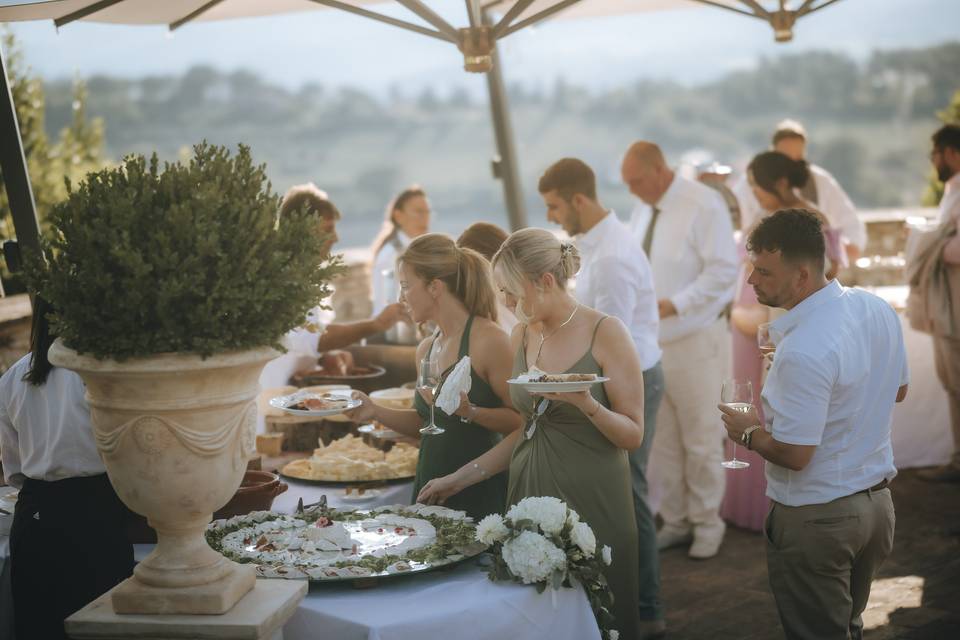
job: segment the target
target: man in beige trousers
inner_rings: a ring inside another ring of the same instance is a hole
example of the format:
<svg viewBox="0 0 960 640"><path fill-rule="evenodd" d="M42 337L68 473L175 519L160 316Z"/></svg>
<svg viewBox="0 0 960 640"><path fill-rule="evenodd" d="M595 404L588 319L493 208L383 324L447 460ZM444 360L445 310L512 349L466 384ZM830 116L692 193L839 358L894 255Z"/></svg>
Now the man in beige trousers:
<svg viewBox="0 0 960 640"><path fill-rule="evenodd" d="M867 603L873 578L892 549L895 518L888 482L896 475L890 438L893 405L907 396L908 370L900 322L891 306L875 295L824 278L825 245L818 216L802 209L786 209L767 217L752 231L746 244L754 267L748 280L761 304L788 310L770 325L770 335L777 349L761 395L766 424L760 424L756 410L742 414L725 405L718 405L730 439L760 454L766 461L767 494L772 504L764 527L769 581L787 638L791 640L841 640L862 638L862 613Z"/></svg>
<svg viewBox="0 0 960 640"><path fill-rule="evenodd" d="M659 337L666 388L659 411L652 455L664 491L660 511L665 526L657 533L658 549L690 544L688 556L703 560L717 554L726 528L718 513L726 485L722 460L722 431L714 409L723 379L729 372L731 339L724 311L732 299L739 266L728 209L720 194L705 185L679 176L668 167L658 145L642 141L632 144L622 163L622 180L640 201L630 219L630 227L650 260L660 319Z"/></svg>

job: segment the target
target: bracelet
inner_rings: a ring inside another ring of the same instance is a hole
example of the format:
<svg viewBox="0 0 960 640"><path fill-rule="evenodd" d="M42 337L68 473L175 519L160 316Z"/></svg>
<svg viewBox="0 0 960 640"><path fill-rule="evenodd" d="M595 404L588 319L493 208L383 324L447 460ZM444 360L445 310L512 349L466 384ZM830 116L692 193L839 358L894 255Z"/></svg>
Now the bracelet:
<svg viewBox="0 0 960 640"><path fill-rule="evenodd" d="M761 425L757 424L747 428L740 436L741 442L748 450L752 450L752 439L753 433L761 428Z"/></svg>
<svg viewBox="0 0 960 640"><path fill-rule="evenodd" d="M480 467L478 463L473 463L473 468L478 471L481 477L482 478L487 476L487 471Z"/></svg>
<svg viewBox="0 0 960 640"><path fill-rule="evenodd" d="M596 408L591 412L586 414L588 418L593 419L602 407L602 405L599 401L594 398L596 404Z"/></svg>
<svg viewBox="0 0 960 640"><path fill-rule="evenodd" d="M466 416L460 416L461 423L466 423L473 422L476 416L479 407L470 403L468 411Z"/></svg>

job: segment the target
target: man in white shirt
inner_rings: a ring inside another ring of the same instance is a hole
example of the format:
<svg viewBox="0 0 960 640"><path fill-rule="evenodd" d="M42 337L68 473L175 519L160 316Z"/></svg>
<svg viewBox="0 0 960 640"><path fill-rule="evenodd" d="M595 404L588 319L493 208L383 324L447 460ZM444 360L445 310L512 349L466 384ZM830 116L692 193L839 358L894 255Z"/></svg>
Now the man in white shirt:
<svg viewBox="0 0 960 640"><path fill-rule="evenodd" d="M862 614L868 600L872 579L893 547L894 509L887 483L896 475L890 436L893 404L905 398L909 375L900 321L887 302L860 289L846 288L824 276L825 247L819 220L811 211L786 208L764 219L751 233L747 245L754 268L748 280L761 304L788 310L771 324L770 335L777 349L761 395L766 424L761 425L755 408L744 414L724 405L718 405L731 440L759 453L766 461L767 494L773 503L764 526L769 579L787 639L861 638Z"/></svg>
<svg viewBox="0 0 960 640"><path fill-rule="evenodd" d="M657 144L636 141L627 152L622 165L622 177L632 193L642 201L633 212L629 227L651 262L660 320L659 336L666 387L657 422L659 430L654 443L654 455L663 486L663 498L660 511L665 523L658 535L659 549L693 542L689 550L690 557L704 559L716 555L726 528L718 513L726 484L722 462L722 435L714 407L723 380L729 373L731 339L723 312L732 299L739 266L729 213L721 195L703 184L683 178L669 169Z"/></svg>
<svg viewBox="0 0 960 640"><path fill-rule="evenodd" d="M865 225L859 218L853 203L834 177L827 170L811 163L809 166L811 177L799 194L823 213L832 226L841 229L848 257L852 263L865 248L867 237ZM778 126L772 137L772 148L796 161L805 159L807 135L802 124L793 120L783 120ZM741 206L742 228L747 229L762 217L763 209L758 202L745 175L735 186L734 191Z"/></svg>
<svg viewBox="0 0 960 640"><path fill-rule="evenodd" d="M550 166L540 179L538 187L547 209L547 220L560 225L572 237L576 237L582 265L577 276L575 294L580 303L620 319L630 331L643 368L644 398L644 434L642 446L629 453L633 484L633 493L639 540L641 638L658 638L665 630L664 616L659 594L659 562L654 519L647 502L648 487L646 469L656 427L656 417L664 389L664 377L660 362L661 350L658 344L658 309L650 266L637 241L613 211L603 208L597 197L595 175L590 167L578 159L564 158Z"/></svg>
<svg viewBox="0 0 960 640"><path fill-rule="evenodd" d="M920 478L933 481L960 482L960 340L948 336L933 335L936 369L940 380L948 394L952 429L955 447L951 461L944 466L918 472ZM940 204L939 224L960 224L960 125L944 125L932 136L933 148L930 157L940 180L946 184ZM943 250L943 262L956 270L960 264L960 233L948 241Z"/></svg>

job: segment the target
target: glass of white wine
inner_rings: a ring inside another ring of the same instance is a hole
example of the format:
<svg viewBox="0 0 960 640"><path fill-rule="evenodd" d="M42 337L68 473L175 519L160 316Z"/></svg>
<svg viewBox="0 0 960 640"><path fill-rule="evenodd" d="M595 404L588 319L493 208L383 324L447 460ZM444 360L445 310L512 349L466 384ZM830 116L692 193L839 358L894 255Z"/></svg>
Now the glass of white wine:
<svg viewBox="0 0 960 640"><path fill-rule="evenodd" d="M445 429L436 425L434 418L434 407L441 380L441 374L438 361L435 357L428 356L421 360L417 383L417 389L423 391L430 390L430 423L418 431L425 435L435 435L444 433ZM422 395L426 398L426 394Z"/></svg>
<svg viewBox="0 0 960 640"><path fill-rule="evenodd" d="M723 381L721 392L721 403L740 413L750 413L753 408L753 392L751 380L729 379ZM749 462L736 459L736 443L733 443L733 458L722 462L722 466L729 469L742 469L750 466Z"/></svg>

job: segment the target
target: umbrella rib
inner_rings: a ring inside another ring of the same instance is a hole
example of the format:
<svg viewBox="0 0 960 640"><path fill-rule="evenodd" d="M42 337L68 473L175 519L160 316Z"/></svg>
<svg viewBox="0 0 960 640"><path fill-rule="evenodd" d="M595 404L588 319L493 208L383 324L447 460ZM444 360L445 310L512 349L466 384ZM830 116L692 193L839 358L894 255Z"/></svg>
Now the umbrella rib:
<svg viewBox="0 0 960 640"><path fill-rule="evenodd" d="M456 43L456 39L447 34L391 17L336 0L309 0L312 2L348 12L370 19L381 22L407 30L448 42Z"/></svg>
<svg viewBox="0 0 960 640"><path fill-rule="evenodd" d="M424 20L432 25L439 31L449 36L457 41L459 37L457 30L431 9L424 4L419 0L396 0L396 2L414 13Z"/></svg>
<svg viewBox="0 0 960 640"><path fill-rule="evenodd" d="M481 5L482 12L487 12L495 7L505 3L508 0L491 0Z"/></svg>
<svg viewBox="0 0 960 640"><path fill-rule="evenodd" d="M173 31L196 18L222 2L224 0L212 0L184 17L169 24L169 30Z"/></svg>
<svg viewBox="0 0 960 640"><path fill-rule="evenodd" d="M479 0L465 0L466 8L471 28L475 29L481 24L479 4L478 4Z"/></svg>
<svg viewBox="0 0 960 640"><path fill-rule="evenodd" d="M802 11L804 7L801 7L801 12L798 12L798 16L801 15L808 15L814 12L822 9L839 1L840 0L828 0L822 4L818 6L809 8L804 11ZM813 0L809 0L811 1L806 4L812 4Z"/></svg>
<svg viewBox="0 0 960 640"><path fill-rule="evenodd" d="M518 0L499 21L494 27L493 32L494 39L499 38L502 33L508 28L511 22L515 19L525 10L532 5L535 0Z"/></svg>
<svg viewBox="0 0 960 640"><path fill-rule="evenodd" d="M765 9L757 0L740 0L741 3L748 6L754 10L754 14L758 16L766 19L770 19L770 12Z"/></svg>
<svg viewBox="0 0 960 640"><path fill-rule="evenodd" d="M62 17L54 19L54 23L56 28L60 27L110 7L125 0L99 0L99 1L86 6Z"/></svg>
<svg viewBox="0 0 960 640"><path fill-rule="evenodd" d="M539 22L556 13L582 0L564 0L540 12L504 29L500 38L506 37L523 28Z"/></svg>

